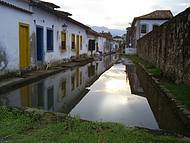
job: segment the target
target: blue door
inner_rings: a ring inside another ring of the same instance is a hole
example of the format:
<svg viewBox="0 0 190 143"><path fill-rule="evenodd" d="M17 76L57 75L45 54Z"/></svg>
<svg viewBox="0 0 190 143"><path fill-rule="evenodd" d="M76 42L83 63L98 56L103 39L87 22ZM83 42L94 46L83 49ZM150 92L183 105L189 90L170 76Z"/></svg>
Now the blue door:
<svg viewBox="0 0 190 143"><path fill-rule="evenodd" d="M44 43L43 28L41 27L37 27L36 30L36 35L37 49L37 62L42 64L44 59L44 54L43 56L44 50Z"/></svg>

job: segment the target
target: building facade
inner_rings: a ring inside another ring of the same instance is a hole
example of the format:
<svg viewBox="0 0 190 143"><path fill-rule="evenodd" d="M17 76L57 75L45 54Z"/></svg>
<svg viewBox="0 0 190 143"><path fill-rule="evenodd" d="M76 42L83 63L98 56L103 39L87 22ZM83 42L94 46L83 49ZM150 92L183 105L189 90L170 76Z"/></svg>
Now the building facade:
<svg viewBox="0 0 190 143"><path fill-rule="evenodd" d="M130 36L128 37L131 43L128 44L130 44L132 48L137 48L137 40L141 38L145 35L153 30L157 27L164 23L173 17L173 16L170 10L157 10L143 16L135 17L132 23L132 25L129 31L130 32L129 34Z"/></svg>
<svg viewBox="0 0 190 143"><path fill-rule="evenodd" d="M30 69L37 66L52 64L56 62L68 61L74 58L79 58L86 55L91 55L90 53L89 46L93 44L94 49L93 50L94 53L101 51L106 51L105 48L107 48L106 42L110 42L107 38L102 36L93 30L89 27L69 17L73 14L58 10L59 6L55 5L55 4L38 0L0 0L0 18L4 20L1 21L0 34L0 75L12 71Z"/></svg>

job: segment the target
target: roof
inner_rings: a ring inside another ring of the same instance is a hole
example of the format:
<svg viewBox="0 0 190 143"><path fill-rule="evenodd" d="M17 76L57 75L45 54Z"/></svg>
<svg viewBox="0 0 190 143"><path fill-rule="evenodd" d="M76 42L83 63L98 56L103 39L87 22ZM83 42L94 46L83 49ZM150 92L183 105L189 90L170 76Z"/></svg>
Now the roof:
<svg viewBox="0 0 190 143"><path fill-rule="evenodd" d="M0 5L6 6L20 11L23 12L27 13L32 14L32 12L28 10L24 9L14 5L4 1L0 0Z"/></svg>
<svg viewBox="0 0 190 143"><path fill-rule="evenodd" d="M110 32L106 33L107 32L103 32L98 34L102 35L101 36L106 38L110 40L112 40L113 39L111 33Z"/></svg>
<svg viewBox="0 0 190 143"><path fill-rule="evenodd" d="M30 1L32 5L43 9L51 12L51 11L55 9L53 8L60 8L60 7L52 3L47 2L39 0L30 0Z"/></svg>
<svg viewBox="0 0 190 143"><path fill-rule="evenodd" d="M57 10L56 11L61 13L62 14L66 16L72 16L72 14L68 12Z"/></svg>
<svg viewBox="0 0 190 143"><path fill-rule="evenodd" d="M117 39L123 38L120 36L115 36L112 38Z"/></svg>
<svg viewBox="0 0 190 143"><path fill-rule="evenodd" d="M55 14L60 17L63 18L68 21L79 26L80 27L86 29L84 30L89 29L91 28L75 20L70 17L68 17L68 15L72 15L68 13L63 11L58 10L54 10L54 14Z"/></svg>
<svg viewBox="0 0 190 143"><path fill-rule="evenodd" d="M170 19L174 16L173 15L170 10L158 10L154 11L148 14L141 16L135 18L139 19Z"/></svg>
<svg viewBox="0 0 190 143"><path fill-rule="evenodd" d="M86 29L87 34L96 36L96 37L100 36L98 32L97 34L97 32L93 30L89 27L89 29Z"/></svg>
<svg viewBox="0 0 190 143"><path fill-rule="evenodd" d="M134 26L134 24L135 24L137 20L168 20L174 17L173 16L173 15L171 11L169 10L158 10L154 11L145 15L139 16L140 17L135 17L132 23L132 26Z"/></svg>
<svg viewBox="0 0 190 143"><path fill-rule="evenodd" d="M56 5L53 3L42 1L40 1L40 2L49 7L54 8L60 8L60 6Z"/></svg>
<svg viewBox="0 0 190 143"><path fill-rule="evenodd" d="M62 18L63 18L68 21L77 25L80 27L85 28L83 29L88 29L91 28L87 26L69 17L69 16L73 15L69 13L64 11L57 10L53 9L59 7L55 5L52 3L47 2L36 0L32 0L32 4L35 6L40 8L46 11L50 12L50 13Z"/></svg>

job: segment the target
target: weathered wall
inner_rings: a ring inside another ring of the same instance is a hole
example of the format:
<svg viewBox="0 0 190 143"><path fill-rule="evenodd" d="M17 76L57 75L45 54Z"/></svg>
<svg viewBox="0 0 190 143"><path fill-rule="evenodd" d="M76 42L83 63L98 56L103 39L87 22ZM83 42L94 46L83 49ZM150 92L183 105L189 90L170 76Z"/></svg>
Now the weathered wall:
<svg viewBox="0 0 190 143"><path fill-rule="evenodd" d="M0 33L0 75L8 70L10 71L14 70L18 70L20 68L19 61L19 23L23 23L31 25L30 26L30 30L29 34L33 33L34 30L32 25L31 14L26 13L24 12L18 11L14 9L6 7L7 6L0 5L0 16L1 20ZM31 44L33 41L30 34L30 42ZM31 65L32 63L32 55L31 57Z"/></svg>
<svg viewBox="0 0 190 143"><path fill-rule="evenodd" d="M169 21L160 26L140 39L138 41L137 50L138 56L160 68L165 76L174 81L178 83L181 82L190 83L190 7L183 12L179 14Z"/></svg>
<svg viewBox="0 0 190 143"><path fill-rule="evenodd" d="M165 90L165 88L161 87L160 83L149 75L149 73L147 73L143 66L139 65L137 65L136 68L136 72L141 85L142 86L144 91L144 95L147 99L150 106L160 128L166 130L170 130L177 133L187 135L185 136L189 136L190 128L190 121L188 116L189 115L184 113L184 109L181 108L179 103L177 104L176 100L172 99L173 98L168 91ZM167 121L167 125L166 123Z"/></svg>

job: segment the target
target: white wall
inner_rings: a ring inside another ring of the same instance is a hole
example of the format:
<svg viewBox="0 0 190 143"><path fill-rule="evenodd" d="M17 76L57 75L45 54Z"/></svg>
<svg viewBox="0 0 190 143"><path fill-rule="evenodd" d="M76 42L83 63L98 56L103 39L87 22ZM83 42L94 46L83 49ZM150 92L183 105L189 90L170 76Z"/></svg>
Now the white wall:
<svg viewBox="0 0 190 143"><path fill-rule="evenodd" d="M43 26L44 30L44 48L45 62L48 63L49 63L64 59L68 59L72 56L76 56L76 50L72 50L71 47L71 40L72 34L75 34L75 45L76 45L77 35L82 36L83 39L82 50L80 50L80 54L88 53L87 52L87 43L88 41L86 31L82 28L74 24L64 20L54 15L49 14L45 11L35 8L33 8L34 13L33 18L33 20L36 20L36 25L41 26ZM53 26L54 43L54 47L53 51L47 51L47 37L46 39L47 33L47 28L52 28L52 24ZM66 49L67 50L63 51L60 49L61 43L61 31L63 31L62 25L65 24L68 26L66 30Z"/></svg>
<svg viewBox="0 0 190 143"><path fill-rule="evenodd" d="M32 22L31 15L27 13L22 12L8 7L1 5L0 6L0 16L1 20L0 33L0 49L1 53L5 52L6 54L6 59L8 63L8 64L5 69L6 70L19 70L20 65L19 64L19 22L23 23L28 24L30 25L30 32L31 34L33 30L33 26L31 24ZM1 61L0 66L0 70L4 67L4 63L5 62ZM30 39L30 42L32 42L32 39Z"/></svg>
<svg viewBox="0 0 190 143"><path fill-rule="evenodd" d="M28 4L29 3L23 0L1 0L6 2L9 3L10 3L16 6L29 11L32 11L32 7Z"/></svg>
<svg viewBox="0 0 190 143"><path fill-rule="evenodd" d="M106 41L106 38L104 37L98 37L98 41L99 51L103 52L101 53L104 54L104 50Z"/></svg>
<svg viewBox="0 0 190 143"><path fill-rule="evenodd" d="M137 49L135 48L125 48L125 54L130 55L135 55L137 53Z"/></svg>
<svg viewBox="0 0 190 143"><path fill-rule="evenodd" d="M153 30L153 25L160 25L166 22L168 20L140 20L140 25L139 26L143 25L141 24L146 24L147 26L147 30L148 30L146 34L144 34L140 33L140 37L139 38L143 37L145 35ZM139 27L139 29L140 29L140 28ZM139 32L140 32L140 31L139 30Z"/></svg>
<svg viewBox="0 0 190 143"><path fill-rule="evenodd" d="M145 35L153 30L153 25L160 25L166 22L168 20L137 20L135 24L135 28L136 32L135 30L135 36L134 34L135 41L133 41L134 43L133 42L134 46L133 44L134 47L132 48L136 48L137 44L137 40L144 36ZM141 31L141 25L143 24L147 25L147 30L148 30L146 34L142 34Z"/></svg>

